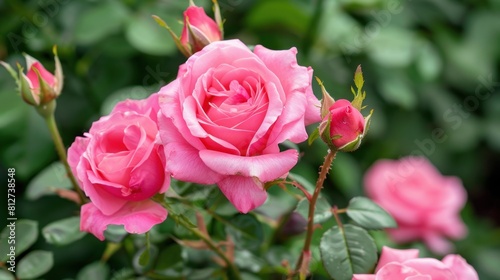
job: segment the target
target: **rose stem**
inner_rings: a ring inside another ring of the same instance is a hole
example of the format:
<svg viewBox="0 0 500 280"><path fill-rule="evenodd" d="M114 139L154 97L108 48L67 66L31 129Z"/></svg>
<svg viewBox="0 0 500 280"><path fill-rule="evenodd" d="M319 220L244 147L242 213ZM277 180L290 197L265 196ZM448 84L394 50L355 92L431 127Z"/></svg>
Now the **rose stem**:
<svg viewBox="0 0 500 280"><path fill-rule="evenodd" d="M225 263L226 263L228 268L229 268L232 275L229 279L234 279L238 280L242 279L239 270L235 265L219 247L213 241L208 234L206 234L199 229L194 227L187 222L183 219L180 219L173 215L170 216L179 224L192 233L196 236L203 240L208 247L215 252L218 256L222 258ZM175 211L170 211L169 206L163 199L153 199L161 203L168 211L173 213Z"/></svg>
<svg viewBox="0 0 500 280"><path fill-rule="evenodd" d="M47 114L44 118L46 122L53 140L58 155L66 170L67 175L72 183L73 187L78 194L81 204L85 203L86 197L81 189L78 184L71 170L67 161L67 156L65 147L63 143L56 123L55 118L53 113Z"/></svg>
<svg viewBox="0 0 500 280"><path fill-rule="evenodd" d="M336 154L336 151L333 152L329 150L320 169L318 180L317 180L314 192L310 200L309 209L307 229L306 233L306 237L303 249L301 254L296 265L295 271L290 275L289 279L297 273L301 273L301 278L305 278L306 271L301 271L304 269L308 269L309 265L309 258L307 261L305 255L310 255L310 245L311 245L314 228L314 219L315 205L318 198L324 182L329 171Z"/></svg>

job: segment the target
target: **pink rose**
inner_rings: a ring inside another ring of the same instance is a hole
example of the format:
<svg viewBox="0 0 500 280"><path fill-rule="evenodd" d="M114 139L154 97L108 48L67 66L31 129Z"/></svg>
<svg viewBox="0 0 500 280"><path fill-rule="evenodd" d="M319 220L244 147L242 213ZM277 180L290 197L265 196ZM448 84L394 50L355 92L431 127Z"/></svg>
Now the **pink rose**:
<svg viewBox="0 0 500 280"><path fill-rule="evenodd" d="M441 261L431 258L418 258L419 251L416 249L401 250L389 248L384 246L380 258L379 262L375 270L375 274L354 274L352 279L355 280L442 280L479 280L477 273L460 255L448 255Z"/></svg>
<svg viewBox="0 0 500 280"><path fill-rule="evenodd" d="M367 172L364 179L366 194L391 214L398 223L398 228L387 231L395 242L407 242L417 240L423 240L432 251L442 254L449 252L453 247L444 237L448 237L457 239L466 236L466 228L460 217L459 213L466 201L466 192L460 180L456 177L443 177L426 158L408 157L397 161L387 160L381 160L375 163Z"/></svg>
<svg viewBox="0 0 500 280"><path fill-rule="evenodd" d="M183 46L189 46L190 53L194 53L200 51L205 46L213 42L222 40L222 33L218 25L212 18L208 17L202 7L190 6L184 12L184 25L180 39Z"/></svg>
<svg viewBox="0 0 500 280"><path fill-rule="evenodd" d="M285 176L298 161L298 152L294 149L281 151L278 145L286 140L296 143L306 140L308 136L304 125L319 121L319 102L313 94L311 86L312 69L297 65L296 49L273 51L257 45L252 52L239 40L212 42L202 50L189 58L185 64L180 66L177 79L160 90L160 101L161 113L159 117L160 133L168 160L168 169L174 178L181 180L204 184L217 183L222 192L239 211L246 213L264 203L267 197L263 183Z"/></svg>
<svg viewBox="0 0 500 280"><path fill-rule="evenodd" d="M94 123L85 137L77 137L68 151L68 161L85 194L90 198L91 202L82 206L81 215L81 230L90 232L100 239L104 240L103 232L109 224L124 225L126 231L133 233L144 233L150 230L152 226L165 220L168 212L160 205L149 199L156 194L164 192L169 188L170 176L165 170L165 161L163 147L160 142L157 124L158 100L158 95L154 94L144 101L129 100L118 103L109 116L103 117Z"/></svg>

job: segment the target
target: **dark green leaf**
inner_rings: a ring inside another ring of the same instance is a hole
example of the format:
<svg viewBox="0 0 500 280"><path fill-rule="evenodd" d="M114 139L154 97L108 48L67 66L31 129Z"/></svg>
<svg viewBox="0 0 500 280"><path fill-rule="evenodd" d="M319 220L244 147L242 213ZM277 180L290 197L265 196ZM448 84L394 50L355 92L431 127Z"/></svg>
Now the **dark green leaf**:
<svg viewBox="0 0 500 280"><path fill-rule="evenodd" d="M374 267L377 261L377 249L373 239L366 230L356 226L347 224L342 228L335 226L324 233L321 239L320 246L321 257L323 262L324 267L331 277L337 280L351 280L354 273L361 274L366 273L370 273Z"/></svg>
<svg viewBox="0 0 500 280"><path fill-rule="evenodd" d="M15 240L15 255L18 256L30 247L34 243L35 243L38 237L38 222L31 220L19 220L15 221L9 221L6 227L2 231L0 235L0 251L1 257L0 261L4 262L10 257L6 254L11 254L10 247L13 245L12 240Z"/></svg>
<svg viewBox="0 0 500 280"><path fill-rule="evenodd" d="M157 258L158 254L158 249L155 245L150 245L148 250L148 248L144 247L135 254L133 260L133 266L135 270L139 273L143 273L151 269ZM147 262L141 263L141 259ZM147 250L149 251L147 253L146 250Z"/></svg>
<svg viewBox="0 0 500 280"><path fill-rule="evenodd" d="M110 271L108 266L104 263L100 262L94 262L92 263L87 265L82 269L79 272L76 279L79 280L104 280L108 279Z"/></svg>
<svg viewBox="0 0 500 280"><path fill-rule="evenodd" d="M331 210L331 206L328 201L324 198L323 197L319 197L316 202L316 205L314 215L314 223L321 223L327 220L328 219L332 216ZM309 202L307 198L303 198L303 199L299 201L295 210L297 212L301 215L307 220L308 219L309 211Z"/></svg>
<svg viewBox="0 0 500 280"><path fill-rule="evenodd" d="M230 225L226 225L226 233L232 237L232 239L238 248L243 248L249 250L257 250L263 242L264 234L263 230L262 225L254 216L250 215L238 215L229 221Z"/></svg>
<svg viewBox="0 0 500 280"><path fill-rule="evenodd" d="M48 251L36 250L31 252L24 257L20 260L16 272L16 276L21 279L33 279L38 277L48 272L52 267L54 263L53 258L53 253Z"/></svg>
<svg viewBox="0 0 500 280"><path fill-rule="evenodd" d="M182 263L183 258L182 257L182 248L179 244L174 244L162 250L159 255L156 267L154 268L157 270L162 270L171 268L177 265Z"/></svg>
<svg viewBox="0 0 500 280"><path fill-rule="evenodd" d="M397 224L390 214L383 209L375 203L369 199L365 197L355 197L351 199L347 208L347 215L352 219L359 225L364 228L369 229L375 229L392 228L397 227Z"/></svg>

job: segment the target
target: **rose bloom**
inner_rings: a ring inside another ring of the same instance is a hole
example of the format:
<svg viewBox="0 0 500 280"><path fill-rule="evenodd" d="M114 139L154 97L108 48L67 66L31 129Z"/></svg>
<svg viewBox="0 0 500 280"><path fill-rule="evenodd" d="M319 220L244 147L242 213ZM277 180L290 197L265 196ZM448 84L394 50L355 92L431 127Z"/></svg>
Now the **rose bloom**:
<svg viewBox="0 0 500 280"><path fill-rule="evenodd" d="M419 253L418 249L413 249L401 250L389 248L384 246L377 266L375 270L375 274L354 274L352 280L438 280L479 280L476 270L471 266L459 255L448 255L441 261L431 258L418 258Z"/></svg>
<svg viewBox="0 0 500 280"><path fill-rule="evenodd" d="M83 137L77 137L68 151L68 161L82 189L91 201L81 207L81 230L92 233L101 240L104 240L103 232L109 224L124 225L125 230L130 233L144 233L150 230L152 226L165 220L168 212L160 205L149 199L156 194L164 192L169 188L170 176L165 170L165 161L163 147L160 142L157 124L158 100L158 95L154 94L144 101L129 100L118 103L110 114L93 123L88 133Z"/></svg>
<svg viewBox="0 0 500 280"><path fill-rule="evenodd" d="M311 83L312 69L299 66L296 59L296 49L277 51L267 49L261 46L256 46L253 52L239 40L213 42L192 56L179 69L177 79L160 90L160 100L161 114L159 118L161 139L164 143L168 169L175 179L204 184L217 184L229 201L241 212L246 213L264 203L267 197L263 184L287 175L289 171L298 161L298 152L293 149L281 151L278 145L286 140L296 143L306 140L308 136L304 126L320 120L319 102L312 92Z"/></svg>
<svg viewBox="0 0 500 280"><path fill-rule="evenodd" d="M430 249L439 254L443 254L452 251L452 246L444 237L448 237L457 239L466 236L466 228L460 217L459 213L466 201L466 192L459 178L443 176L426 158L408 157L400 160L381 160L375 163L367 172L364 179L365 190L368 196L391 214L398 223L398 228L387 230L394 242L407 242L417 240L423 240Z"/></svg>

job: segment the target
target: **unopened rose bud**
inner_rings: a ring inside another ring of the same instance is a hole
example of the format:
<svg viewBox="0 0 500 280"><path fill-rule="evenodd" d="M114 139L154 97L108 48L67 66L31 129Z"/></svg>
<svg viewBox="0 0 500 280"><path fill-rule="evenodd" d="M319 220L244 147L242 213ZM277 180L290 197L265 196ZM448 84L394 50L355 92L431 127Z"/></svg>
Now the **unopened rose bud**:
<svg viewBox="0 0 500 280"><path fill-rule="evenodd" d="M198 52L205 46L213 42L222 40L222 35L218 25L212 18L208 17L202 7L189 6L184 13L184 25L180 40L182 44L190 49L192 53Z"/></svg>
<svg viewBox="0 0 500 280"><path fill-rule="evenodd" d="M362 89L364 82L360 65L358 67L355 74L354 80L357 91L351 88L354 98L353 102L343 99L335 101L325 89L321 81L317 79L321 87L323 97L321 107L321 115L323 119L315 135L310 136L310 143L319 135L331 150L349 152L356 150L361 143L368 129L372 112L366 117L361 114L362 104L366 94Z"/></svg>
<svg viewBox="0 0 500 280"><path fill-rule="evenodd" d="M213 0L214 6L214 12L215 20L207 16L203 8L195 5L192 1L189 7L183 12L184 18L183 17L184 24L180 39L172 30L166 23L166 22L154 14L153 17L158 24L168 30L178 49L187 57L188 57L199 51L212 42L223 40L223 25L217 0Z"/></svg>
<svg viewBox="0 0 500 280"><path fill-rule="evenodd" d="M23 67L18 64L18 69L17 74L11 67L11 66L4 62L0 62L9 72L16 81L18 85L21 96L26 103L38 107L47 104L58 97L61 93L63 82L62 70L60 62L57 55L56 49L54 47L55 63L55 73L53 74L46 70L44 66L37 60L29 55L25 54L27 71L25 75Z"/></svg>
<svg viewBox="0 0 500 280"><path fill-rule="evenodd" d="M327 122L319 127L325 128L321 131L321 136L327 143L330 142L336 150L348 151L352 151L358 148L364 135L365 127L365 119L358 109L354 108L349 100L341 99L335 102L329 109L329 113L322 122Z"/></svg>

